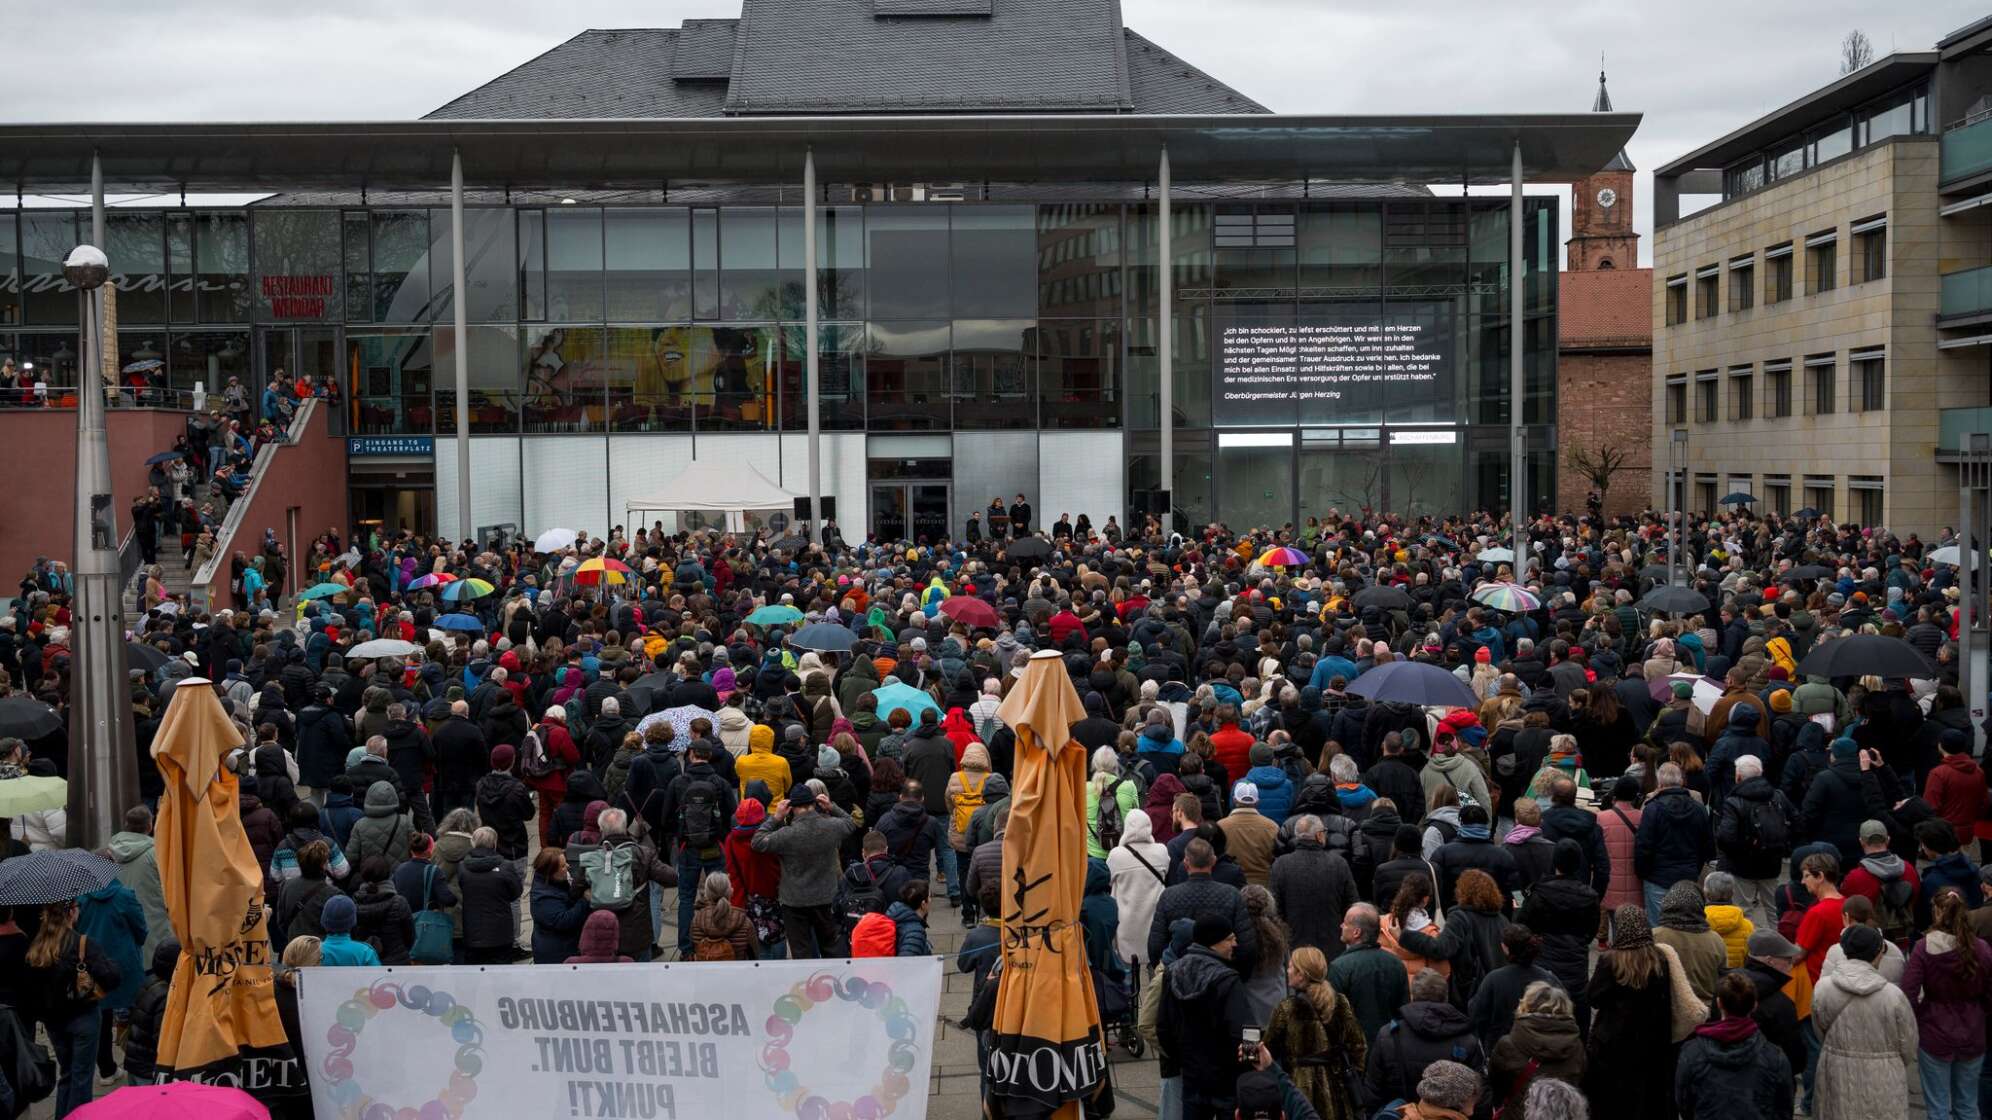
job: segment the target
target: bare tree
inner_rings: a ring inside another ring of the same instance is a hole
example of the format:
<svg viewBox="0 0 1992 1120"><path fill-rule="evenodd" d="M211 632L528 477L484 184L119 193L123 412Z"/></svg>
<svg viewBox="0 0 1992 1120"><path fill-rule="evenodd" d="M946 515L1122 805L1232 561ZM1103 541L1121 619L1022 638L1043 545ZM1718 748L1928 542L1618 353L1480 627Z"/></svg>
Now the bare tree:
<svg viewBox="0 0 1992 1120"><path fill-rule="evenodd" d="M1629 468L1629 453L1608 443L1594 447L1573 445L1564 453L1570 465L1590 482L1599 494L1599 507L1603 509L1607 507L1610 486L1615 475Z"/></svg>
<svg viewBox="0 0 1992 1120"><path fill-rule="evenodd" d="M1854 29L1847 34L1841 43L1841 57L1840 72L1843 76L1862 69L1873 61L1873 50L1872 43L1862 30Z"/></svg>

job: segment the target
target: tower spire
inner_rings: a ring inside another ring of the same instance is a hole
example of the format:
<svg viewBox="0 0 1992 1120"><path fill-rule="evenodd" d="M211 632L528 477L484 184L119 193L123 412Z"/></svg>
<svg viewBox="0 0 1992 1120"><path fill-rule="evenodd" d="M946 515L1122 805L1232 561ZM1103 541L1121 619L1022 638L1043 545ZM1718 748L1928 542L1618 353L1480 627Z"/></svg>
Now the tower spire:
<svg viewBox="0 0 1992 1120"><path fill-rule="evenodd" d="M1598 88L1593 107L1593 112L1612 112L1613 108L1607 88L1603 53L1601 50L1599 79Z"/></svg>

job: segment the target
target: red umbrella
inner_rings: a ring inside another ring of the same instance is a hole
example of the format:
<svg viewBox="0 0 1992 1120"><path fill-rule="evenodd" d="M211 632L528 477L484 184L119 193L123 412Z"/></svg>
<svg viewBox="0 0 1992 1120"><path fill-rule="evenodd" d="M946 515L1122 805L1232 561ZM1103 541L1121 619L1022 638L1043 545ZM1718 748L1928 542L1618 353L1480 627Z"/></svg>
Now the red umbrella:
<svg viewBox="0 0 1992 1120"><path fill-rule="evenodd" d="M971 627L999 628L1000 620L993 606L979 598L964 595L950 597L942 602L939 608L940 612Z"/></svg>

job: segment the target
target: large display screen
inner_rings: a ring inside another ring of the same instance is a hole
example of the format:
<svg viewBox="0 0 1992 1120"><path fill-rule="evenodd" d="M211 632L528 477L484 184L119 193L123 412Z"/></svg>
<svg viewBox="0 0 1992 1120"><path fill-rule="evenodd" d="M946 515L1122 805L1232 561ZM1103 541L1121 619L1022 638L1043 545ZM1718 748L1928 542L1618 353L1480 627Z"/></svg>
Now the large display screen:
<svg viewBox="0 0 1992 1120"><path fill-rule="evenodd" d="M1221 426L1292 426L1378 422L1388 419L1455 420L1455 333L1451 305L1440 301L1404 304L1220 304L1215 308L1214 419Z"/></svg>

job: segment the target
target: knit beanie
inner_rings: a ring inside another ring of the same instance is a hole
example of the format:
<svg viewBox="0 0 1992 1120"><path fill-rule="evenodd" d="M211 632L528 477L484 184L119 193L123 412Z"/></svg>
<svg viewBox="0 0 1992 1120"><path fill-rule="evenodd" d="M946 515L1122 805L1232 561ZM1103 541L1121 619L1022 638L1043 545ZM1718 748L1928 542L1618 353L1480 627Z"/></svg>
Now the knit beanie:
<svg viewBox="0 0 1992 1120"><path fill-rule="evenodd" d="M510 772L516 758L516 749L510 745L501 743L492 749L490 756L490 766L493 771Z"/></svg>
<svg viewBox="0 0 1992 1120"><path fill-rule="evenodd" d="M1783 714L1791 712L1793 707L1791 689L1779 689L1771 693L1769 703L1773 712Z"/></svg>
<svg viewBox="0 0 1992 1120"><path fill-rule="evenodd" d="M356 906L350 897L343 895L336 895L326 901L321 911L320 924L326 933L349 933L354 928L357 918Z"/></svg>
<svg viewBox="0 0 1992 1120"><path fill-rule="evenodd" d="M1193 942L1197 945L1207 947L1215 946L1234 934L1235 930L1227 917L1215 913L1204 913L1195 919L1192 936Z"/></svg>
<svg viewBox="0 0 1992 1120"><path fill-rule="evenodd" d="M1830 749L1833 760L1850 762L1857 761L1859 754L1859 746L1854 740L1848 737L1843 736L1833 740Z"/></svg>

